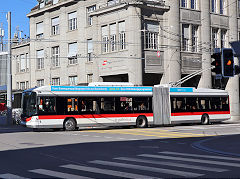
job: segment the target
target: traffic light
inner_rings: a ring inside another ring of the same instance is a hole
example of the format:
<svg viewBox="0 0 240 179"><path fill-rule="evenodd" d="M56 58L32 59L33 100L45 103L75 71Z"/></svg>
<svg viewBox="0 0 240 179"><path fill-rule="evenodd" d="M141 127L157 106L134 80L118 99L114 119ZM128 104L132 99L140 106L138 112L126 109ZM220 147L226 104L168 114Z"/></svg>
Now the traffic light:
<svg viewBox="0 0 240 179"><path fill-rule="evenodd" d="M216 73L216 75L221 75L222 73L221 57L221 53L220 52L214 53L211 55L211 59L212 58L215 60L210 64L212 65L216 68L211 69L213 70L211 71Z"/></svg>
<svg viewBox="0 0 240 179"><path fill-rule="evenodd" d="M231 48L223 48L222 51L222 73L223 77L233 77L235 75L234 68L235 68L234 63L234 57L233 52Z"/></svg>

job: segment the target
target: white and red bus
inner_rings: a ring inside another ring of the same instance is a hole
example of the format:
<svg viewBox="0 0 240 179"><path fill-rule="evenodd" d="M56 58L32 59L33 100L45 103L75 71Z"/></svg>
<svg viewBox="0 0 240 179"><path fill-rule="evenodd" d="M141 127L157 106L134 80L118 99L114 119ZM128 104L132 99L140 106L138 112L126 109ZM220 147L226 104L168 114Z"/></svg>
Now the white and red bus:
<svg viewBox="0 0 240 179"><path fill-rule="evenodd" d="M230 109L229 96L227 92L223 90L211 89L205 89L201 88L197 89L193 88L170 88L170 102L171 110L170 120L172 124L177 123L189 123L200 122L203 124L208 124L211 122L219 122L225 120L230 119Z"/></svg>
<svg viewBox="0 0 240 179"><path fill-rule="evenodd" d="M24 91L22 97L22 106L23 110L22 119L22 124L32 128L49 128L58 129L62 128L66 130L74 130L79 127L100 127L133 125L137 127L142 128L152 125L160 125L180 123L198 123L207 124L211 122L226 120L230 118L230 110L228 94L226 91L209 89L181 88L167 88L168 92L164 97L164 100L154 100L153 87L116 86L44 86ZM157 113L164 113L161 118Z"/></svg>
<svg viewBox="0 0 240 179"><path fill-rule="evenodd" d="M66 130L73 130L79 127L84 127L88 126L95 127L114 126L135 125L138 127L145 127L153 123L152 100L152 87L138 87L128 86L124 87L120 86L113 87L109 86L44 86L33 89L24 91L22 99L23 115L23 122L27 127L36 128L63 128Z"/></svg>

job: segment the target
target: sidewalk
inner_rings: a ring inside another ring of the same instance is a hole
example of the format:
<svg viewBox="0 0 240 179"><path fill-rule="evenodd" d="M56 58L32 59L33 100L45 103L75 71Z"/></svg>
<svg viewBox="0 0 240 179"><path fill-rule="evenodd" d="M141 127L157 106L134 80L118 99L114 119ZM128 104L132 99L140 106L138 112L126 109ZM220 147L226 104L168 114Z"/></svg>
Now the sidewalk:
<svg viewBox="0 0 240 179"><path fill-rule="evenodd" d="M24 132L33 131L31 130L33 129L29 128L19 125L0 125L0 135L1 133L5 133L20 132Z"/></svg>
<svg viewBox="0 0 240 179"><path fill-rule="evenodd" d="M235 119L229 119L231 120L222 121L222 123L232 124L236 124L235 123L237 124L240 123L240 120L235 120L237 119L233 120Z"/></svg>

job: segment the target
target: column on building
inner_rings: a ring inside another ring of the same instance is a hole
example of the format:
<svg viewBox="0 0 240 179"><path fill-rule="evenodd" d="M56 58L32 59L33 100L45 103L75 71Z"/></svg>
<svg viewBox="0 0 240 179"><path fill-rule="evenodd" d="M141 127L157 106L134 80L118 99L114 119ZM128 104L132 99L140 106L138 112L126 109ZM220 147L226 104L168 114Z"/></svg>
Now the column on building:
<svg viewBox="0 0 240 179"><path fill-rule="evenodd" d="M167 84L171 82L175 82L181 79L181 67L180 46L181 41L180 24L180 3L177 3L176 0L168 0L170 1L166 1L166 5L170 6L170 11L164 14L164 19L167 19L168 21L166 24L165 22L163 27L164 29L163 35L164 37L164 44L168 44L167 45L168 48L165 49L164 56L164 71L163 76L160 83L163 84ZM179 37L178 37L174 34L179 34ZM180 40L175 40L178 39Z"/></svg>
<svg viewBox="0 0 240 179"><path fill-rule="evenodd" d="M240 119L239 108L240 107L239 102L239 76L237 75L234 76L236 77L229 78L229 80L227 84L226 89L229 93L230 97L230 103L232 120L238 120ZM237 7L237 1L235 0L230 0L228 1L229 7L229 42L236 41L238 40L238 21L237 16L238 18ZM238 60L236 57L234 60L236 65L238 65Z"/></svg>
<svg viewBox="0 0 240 179"><path fill-rule="evenodd" d="M142 40L141 33L141 8L130 6L128 12L129 12L128 25L128 35L126 38L128 43L129 55L128 54L129 58L128 60L129 64L129 70L128 74L129 78L129 82L133 83L136 85L142 85L143 83L143 71L142 60L143 62L142 55L142 43L141 38Z"/></svg>
<svg viewBox="0 0 240 179"><path fill-rule="evenodd" d="M211 29L210 12L210 1L208 0L203 0L205 1L201 1L201 24L202 22L201 34L202 40L201 38L202 44L202 68L203 70L208 69L210 69L209 70L202 72L201 78L199 83L198 87L203 88L211 88L212 86L211 69L210 71L211 65Z"/></svg>

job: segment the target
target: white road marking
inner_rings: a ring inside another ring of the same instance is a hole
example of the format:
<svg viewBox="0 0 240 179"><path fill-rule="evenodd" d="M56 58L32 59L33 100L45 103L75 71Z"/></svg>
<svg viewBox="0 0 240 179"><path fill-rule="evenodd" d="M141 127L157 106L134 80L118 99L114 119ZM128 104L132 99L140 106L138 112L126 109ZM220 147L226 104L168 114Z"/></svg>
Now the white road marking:
<svg viewBox="0 0 240 179"><path fill-rule="evenodd" d="M43 169L35 169L33 170L29 170L29 172L37 173L40 174L50 176L57 178L72 179L90 179L92 178L81 176L76 175L60 172L54 171Z"/></svg>
<svg viewBox="0 0 240 179"><path fill-rule="evenodd" d="M3 179L28 179L17 175L16 175L8 173L4 174L0 174L0 178Z"/></svg>
<svg viewBox="0 0 240 179"><path fill-rule="evenodd" d="M240 158L225 157L221 156L204 155L193 154L183 153L174 152L165 151L163 151L165 152L160 152L158 153L165 154L176 155L185 156L196 157L207 158L218 159L229 160L236 161L240 161Z"/></svg>
<svg viewBox="0 0 240 179"><path fill-rule="evenodd" d="M220 165L227 166L236 167L240 167L240 164L236 163L222 162L218 161L204 160L198 159L194 159L179 157L175 157L163 155L154 155L146 154L142 154L137 156L145 157L156 158L161 159L174 160L185 161L199 163L204 163L209 164Z"/></svg>
<svg viewBox="0 0 240 179"><path fill-rule="evenodd" d="M195 173L191 172L187 172L176 170L167 169L152 167L144 166L140 165L136 165L123 163L112 162L99 160L94 160L96 161L90 161L90 163L98 164L103 165L111 166L120 167L131 169L142 170L153 172L162 173L168 174L175 175L183 177L188 177L192 178L195 177L199 177L203 175L204 174Z"/></svg>
<svg viewBox="0 0 240 179"><path fill-rule="evenodd" d="M153 164L164 165L177 167L191 169L202 170L206 171L219 172L224 172L229 170L219 168L207 167L191 165L178 163L170 162L159 161L153 160L146 160L135 158L119 157L118 158L114 158L114 159L127 161L139 162Z"/></svg>
<svg viewBox="0 0 240 179"><path fill-rule="evenodd" d="M60 167L62 167L72 169L84 171L96 173L102 174L109 175L117 177L126 178L132 178L134 179L139 178L137 179L142 178L142 179L149 178L156 178L154 177L143 175L136 174L124 172L111 170L107 169L102 169L93 167L89 167L77 165L68 164L70 165L64 165Z"/></svg>

